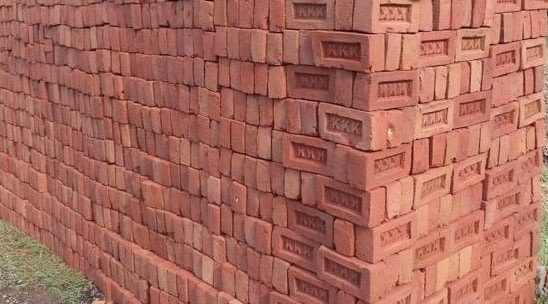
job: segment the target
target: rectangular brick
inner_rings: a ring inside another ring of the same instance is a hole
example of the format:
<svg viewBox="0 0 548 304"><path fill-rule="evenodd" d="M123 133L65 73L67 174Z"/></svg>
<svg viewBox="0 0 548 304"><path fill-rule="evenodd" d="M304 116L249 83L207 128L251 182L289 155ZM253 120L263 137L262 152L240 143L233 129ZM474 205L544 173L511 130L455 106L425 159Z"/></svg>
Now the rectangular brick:
<svg viewBox="0 0 548 304"><path fill-rule="evenodd" d="M288 168L321 174L328 175L333 156L334 144L320 139L298 135L289 134L285 134L283 141L283 165Z"/></svg>
<svg viewBox="0 0 548 304"><path fill-rule="evenodd" d="M525 208L520 209L513 217L514 219L514 239L518 239L523 236L523 234L533 231L537 229L541 214L540 213L539 205L537 203L533 203Z"/></svg>
<svg viewBox="0 0 548 304"><path fill-rule="evenodd" d="M529 95L518 99L519 103L519 126L520 128L531 124L538 120L544 119L545 115L545 106L543 100L543 93L537 93L535 94Z"/></svg>
<svg viewBox="0 0 548 304"><path fill-rule="evenodd" d="M453 122L455 128L458 128L468 126L487 121L491 118L491 105L492 95L491 91L481 91L474 93L461 95L455 99L454 110L454 118Z"/></svg>
<svg viewBox="0 0 548 304"><path fill-rule="evenodd" d="M288 229L275 227L272 236L272 246L274 255L301 267L314 272L316 268L316 256L315 252L318 250L319 244L314 241Z"/></svg>
<svg viewBox="0 0 548 304"><path fill-rule="evenodd" d="M288 228L296 232L307 236L316 241L331 247L333 243L333 217L323 212L296 202L288 201L287 206L287 216Z"/></svg>
<svg viewBox="0 0 548 304"><path fill-rule="evenodd" d="M429 298L425 298L421 304L448 304L449 302L448 294L448 290L449 289L445 288L433 295L428 297Z"/></svg>
<svg viewBox="0 0 548 304"><path fill-rule="evenodd" d="M378 225L384 220L385 214L386 195L384 190L379 188L366 192L360 191L352 188L345 184L332 179L320 176L316 176L316 185L315 190L316 198L316 202L319 208L326 211L330 214L352 222L357 225L367 227L372 227Z"/></svg>
<svg viewBox="0 0 548 304"><path fill-rule="evenodd" d="M494 5L494 12L497 13L511 12L518 11L521 9L523 0L509 0L507 1L497 1Z"/></svg>
<svg viewBox="0 0 548 304"><path fill-rule="evenodd" d="M534 0L513 0L517 2L517 3L521 3L523 1L523 8L527 10L548 9L548 5L547 3L543 1ZM519 6L518 9L519 11Z"/></svg>
<svg viewBox="0 0 548 304"><path fill-rule="evenodd" d="M523 286L519 288L519 290L512 289L512 285L511 287L512 291L512 297L511 299L512 303L534 303L536 300L536 287L534 283L528 282L530 283L527 283Z"/></svg>
<svg viewBox="0 0 548 304"><path fill-rule="evenodd" d="M398 252L412 245L416 238L416 214L412 212L408 214L392 220L374 228L366 228L356 227L356 256L361 259L371 263L375 263L390 255Z"/></svg>
<svg viewBox="0 0 548 304"><path fill-rule="evenodd" d="M452 99L424 104L419 104L417 107L417 113L415 119L415 139L430 137L434 135L452 130L453 126L453 120L454 116L453 112L454 108L453 109L454 103Z"/></svg>
<svg viewBox="0 0 548 304"><path fill-rule="evenodd" d="M476 29L461 29L457 31L457 40L456 61L468 61L485 58L489 56L490 36L489 37L490 30L487 28L480 28Z"/></svg>
<svg viewBox="0 0 548 304"><path fill-rule="evenodd" d="M446 65L454 62L456 53L456 32L452 31L435 31L431 32L420 32L419 63L419 67Z"/></svg>
<svg viewBox="0 0 548 304"><path fill-rule="evenodd" d="M520 247L516 244L511 243L504 246L501 246L496 250L491 253L491 275L496 276L501 274L514 267L519 261L519 260L524 257L520 255Z"/></svg>
<svg viewBox="0 0 548 304"><path fill-rule="evenodd" d="M341 68L356 71L369 72L380 71L384 69L384 35L366 35L353 33L318 31L310 32L312 42L313 56L315 65L324 67Z"/></svg>
<svg viewBox="0 0 548 304"><path fill-rule="evenodd" d="M488 201L483 201L483 208L485 211L485 226L490 227L498 221L512 214L517 211L520 206L523 206L524 194L525 196L524 190L525 191L524 187L517 187L495 198Z"/></svg>
<svg viewBox="0 0 548 304"><path fill-rule="evenodd" d="M455 252L463 248L479 241L483 233L484 219L484 213L482 210L478 210L452 223L449 228L449 234L448 245L451 251Z"/></svg>
<svg viewBox="0 0 548 304"><path fill-rule="evenodd" d="M453 282L448 285L448 291L449 295L448 298L450 302L448 303L473 303L478 301L482 288L482 282L481 277L479 271L475 271Z"/></svg>
<svg viewBox="0 0 548 304"><path fill-rule="evenodd" d="M353 20L353 30L371 33L397 32L402 33L414 33L418 31L420 18L419 13L419 3L411 0L374 0L370 1L358 1L355 3Z"/></svg>
<svg viewBox="0 0 548 304"><path fill-rule="evenodd" d="M335 1L331 0L290 0L286 2L286 27L292 29L334 29L335 9Z"/></svg>
<svg viewBox="0 0 548 304"><path fill-rule="evenodd" d="M452 175L453 171L453 165L430 169L421 174L413 176L415 181L415 185L414 208L421 206L450 192L451 188Z"/></svg>
<svg viewBox="0 0 548 304"><path fill-rule="evenodd" d="M546 50L546 43L545 38L536 38L538 39L523 40L521 43L521 68L526 69L538 66L542 66L544 63L546 53L545 48Z"/></svg>
<svg viewBox="0 0 548 304"><path fill-rule="evenodd" d="M371 265L353 257L347 257L339 254L323 246L318 250L318 257L317 266L319 278L344 291L359 298L369 299L370 295L371 285L379 283L370 279L379 273L371 273L370 269Z"/></svg>
<svg viewBox="0 0 548 304"><path fill-rule="evenodd" d="M521 42L512 42L514 43L500 44L491 46L490 55L492 59L494 69L493 72L493 76L496 77L518 71L521 65Z"/></svg>
<svg viewBox="0 0 548 304"><path fill-rule="evenodd" d="M541 174L543 163L543 154L541 150L534 150L522 156L518 159L519 165L519 183L528 183L531 179Z"/></svg>
<svg viewBox="0 0 548 304"><path fill-rule="evenodd" d="M453 165L453 177L452 192L454 193L459 191L465 188L474 185L484 180L485 174L486 163L487 157L487 153L483 153L469 158Z"/></svg>
<svg viewBox="0 0 548 304"><path fill-rule="evenodd" d="M323 103L319 105L318 113L319 117L319 131L322 138L363 150L378 150L406 143L412 141L412 131L410 128L411 121L404 115L411 109L402 111L396 110L391 111L370 113Z"/></svg>
<svg viewBox="0 0 548 304"><path fill-rule="evenodd" d="M269 304L299 304L299 302L286 295L279 293L275 291L271 291L270 293L269 300Z"/></svg>
<svg viewBox="0 0 548 304"><path fill-rule="evenodd" d="M414 265L414 269L420 269L430 265L446 257L450 250L449 245L450 239L449 230L445 229L446 230L439 230L435 232L429 234L428 236L416 241L413 247L414 257L413 256Z"/></svg>
<svg viewBox="0 0 548 304"><path fill-rule="evenodd" d="M419 85L419 75L417 69L410 71L399 71L383 72L364 74L357 74L353 90L354 94L353 107L368 111L397 108L416 105L418 103Z"/></svg>
<svg viewBox="0 0 548 304"><path fill-rule="evenodd" d="M509 277L510 285L510 291L515 292L519 290L523 286L529 283L533 282L536 275L537 270L537 266L536 257L531 257L529 258L521 259L517 265L513 267L510 271Z"/></svg>
<svg viewBox="0 0 548 304"><path fill-rule="evenodd" d="M497 248L501 244L507 244L513 242L514 236L514 217L508 217L498 221L491 226L487 228L483 234L482 241L484 245L483 246L482 254L491 252Z"/></svg>
<svg viewBox="0 0 548 304"><path fill-rule="evenodd" d="M336 289L330 285L320 280L313 274L295 267L290 267L288 271L290 297L301 302L315 304L328 304L335 303Z"/></svg>
<svg viewBox="0 0 548 304"><path fill-rule="evenodd" d="M496 107L513 101L520 96L524 95L524 76L523 72L517 72L494 78L493 81L493 95L492 102L494 107Z"/></svg>
<svg viewBox="0 0 548 304"><path fill-rule="evenodd" d="M518 181L518 177L519 171L518 162L514 161L491 169L486 170L486 177L483 183L484 187L483 195L483 199L487 200L495 197L506 192L508 188L509 189L513 188L517 185Z"/></svg>
<svg viewBox="0 0 548 304"><path fill-rule="evenodd" d="M319 124L319 128L320 136L325 139L358 148L364 150L369 150L371 147L371 141L374 141L375 132L372 131L377 129L372 126L371 116L368 113L337 106L321 103L318 108Z"/></svg>
<svg viewBox="0 0 548 304"><path fill-rule="evenodd" d="M518 125L519 103L515 102L512 102L505 105L492 109L491 116L490 126L491 132L491 138L496 138L509 133L517 129Z"/></svg>
<svg viewBox="0 0 548 304"><path fill-rule="evenodd" d="M384 298L378 302L375 303L380 304L403 303L418 303L419 299L419 291L420 293L419 287L415 286L412 284L407 285L399 286L392 291Z"/></svg>
<svg viewBox="0 0 548 304"><path fill-rule="evenodd" d="M510 289L510 282L509 278L508 273L505 273L489 280L483 283L480 299L481 303L499 303L503 300L509 297Z"/></svg>
<svg viewBox="0 0 548 304"><path fill-rule="evenodd" d="M341 85L341 82L352 82L352 75L350 71L327 69L318 67L310 66L289 65L287 68L287 81L288 87L287 89L289 97L329 102L345 106L350 106L352 99L352 92L347 89L345 85Z"/></svg>
<svg viewBox="0 0 548 304"><path fill-rule="evenodd" d="M357 152L349 153L348 158L348 182L353 186L362 190L369 190L379 186L385 185L400 178L404 177L409 174L411 165L411 144L406 144L399 147L371 153Z"/></svg>

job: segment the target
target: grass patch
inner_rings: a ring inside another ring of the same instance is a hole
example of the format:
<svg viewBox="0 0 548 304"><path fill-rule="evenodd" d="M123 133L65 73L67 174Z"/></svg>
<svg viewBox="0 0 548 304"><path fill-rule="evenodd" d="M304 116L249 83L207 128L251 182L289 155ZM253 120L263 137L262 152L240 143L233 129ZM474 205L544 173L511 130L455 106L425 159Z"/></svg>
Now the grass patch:
<svg viewBox="0 0 548 304"><path fill-rule="evenodd" d="M542 197L542 214L540 228L540 239L541 237L540 251L538 256L539 260L539 265L548 265L548 167L544 167L541 177ZM548 304L548 295L541 294L537 296L536 303L538 304Z"/></svg>
<svg viewBox="0 0 548 304"><path fill-rule="evenodd" d="M541 225L540 229L541 239L541 243L539 255L539 265L548 265L548 203L547 199L548 194L547 189L548 191L548 168L543 170L541 177L541 182L543 193L542 212Z"/></svg>
<svg viewBox="0 0 548 304"><path fill-rule="evenodd" d="M25 288L40 287L44 288L61 304L73 304L82 303L82 296L86 289L92 284L79 273L71 269L57 256L50 251L47 247L32 239L5 221L0 221L0 291L9 288Z"/></svg>

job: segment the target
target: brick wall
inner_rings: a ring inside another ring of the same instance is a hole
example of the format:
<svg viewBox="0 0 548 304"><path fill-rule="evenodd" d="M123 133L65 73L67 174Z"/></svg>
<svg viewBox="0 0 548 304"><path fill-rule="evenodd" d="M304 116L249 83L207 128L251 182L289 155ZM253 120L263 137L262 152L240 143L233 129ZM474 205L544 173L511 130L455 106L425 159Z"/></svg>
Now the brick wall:
<svg viewBox="0 0 548 304"><path fill-rule="evenodd" d="M69 264L82 271L118 303L306 303L317 304L458 303L533 303L533 280L539 241L541 147L544 141L543 60L545 56L546 0L187 0L183 1L91 0L0 0L0 215L49 246Z"/></svg>

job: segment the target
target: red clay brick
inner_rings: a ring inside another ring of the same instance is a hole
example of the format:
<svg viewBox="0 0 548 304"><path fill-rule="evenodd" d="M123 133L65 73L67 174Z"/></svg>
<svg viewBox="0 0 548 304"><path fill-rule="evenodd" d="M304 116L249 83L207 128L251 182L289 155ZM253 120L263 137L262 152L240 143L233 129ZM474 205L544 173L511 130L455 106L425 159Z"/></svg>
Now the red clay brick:
<svg viewBox="0 0 548 304"><path fill-rule="evenodd" d="M409 173L411 165L411 145L406 144L399 147L385 150L380 152L366 153L357 152L355 153L349 153L348 166L348 180L351 185L364 190L372 189L378 186L385 185L392 181L405 176ZM363 168L357 172L354 168Z"/></svg>
<svg viewBox="0 0 548 304"><path fill-rule="evenodd" d="M334 144L315 138L288 134L284 137L283 146L283 162L284 166L298 170L328 175L328 168L331 164L332 158L333 156Z"/></svg>
<svg viewBox="0 0 548 304"><path fill-rule="evenodd" d="M519 122L518 126L523 127L543 118L544 116L544 104L542 101L542 96L541 92L536 94L530 95L519 99Z"/></svg>
<svg viewBox="0 0 548 304"><path fill-rule="evenodd" d="M414 208L425 204L450 192L451 188L451 183L453 170L452 166L431 169L422 174L413 176L415 183L415 187Z"/></svg>
<svg viewBox="0 0 548 304"><path fill-rule="evenodd" d="M434 135L452 130L453 126L454 112L454 102L451 100L446 100L433 103L421 104L419 103L415 120L415 139L430 137Z"/></svg>
<svg viewBox="0 0 548 304"><path fill-rule="evenodd" d="M457 42L456 61L468 61L478 59L486 58L489 53L490 38L489 33L489 29L485 28L480 28L478 29L461 29L457 31Z"/></svg>
<svg viewBox="0 0 548 304"><path fill-rule="evenodd" d="M423 268L434 263L438 260L444 258L450 251L449 243L450 241L450 237L449 230L438 230L438 231L431 233L426 237L421 239L416 242L413 247L414 257L413 256L414 264L414 269L418 269Z"/></svg>
<svg viewBox="0 0 548 304"><path fill-rule="evenodd" d="M312 41L314 63L319 66L338 68L342 68L355 71L370 72L380 71L384 69L384 35L362 35L350 33L319 31L310 32Z"/></svg>
<svg viewBox="0 0 548 304"><path fill-rule="evenodd" d="M345 184L332 179L320 176L316 176L316 184L315 191L318 208L322 209L333 215L352 222L360 226L373 227L381 223L384 219L384 215L386 196L385 191L379 188L366 192L359 191L351 188Z"/></svg>
<svg viewBox="0 0 548 304"><path fill-rule="evenodd" d="M369 284L375 284L374 280L370 280L372 271L369 268L370 265L356 258L343 256L323 246L321 246L318 252L317 266L318 268L318 277L334 286L343 290L357 297L364 298L368 298L372 288Z"/></svg>
<svg viewBox="0 0 548 304"><path fill-rule="evenodd" d="M307 207L299 203L292 202L288 202L287 208L288 218L287 216L288 227L294 231L308 236L316 241L331 247L333 243L333 217L325 213L313 208Z"/></svg>
<svg viewBox="0 0 548 304"><path fill-rule="evenodd" d="M493 75L495 77L517 71L519 69L521 62L521 44L518 42L512 42L514 43L503 44L491 46L490 55L492 59L494 68Z"/></svg>
<svg viewBox="0 0 548 304"><path fill-rule="evenodd" d="M517 214L514 214L514 228L515 226L514 237L515 239L519 239L523 234L529 232L537 227L539 219L540 219L539 208L538 204L532 204L523 209L519 210Z"/></svg>
<svg viewBox="0 0 548 304"><path fill-rule="evenodd" d="M416 239L416 216L413 212L409 214L398 218L374 228L366 228L356 227L356 256L359 258L371 263L374 263L383 259L389 255L396 253L411 246Z"/></svg>
<svg viewBox="0 0 548 304"><path fill-rule="evenodd" d="M518 181L518 177L519 171L518 163L514 161L492 169L486 170L486 177L483 183L484 184L483 199L490 199L503 193L508 189L512 188L517 185Z"/></svg>
<svg viewBox="0 0 548 304"><path fill-rule="evenodd" d="M315 252L318 248L318 244L310 239L302 236L288 229L275 227L273 231L272 244L274 257L275 256L282 258L293 263L298 266L314 272L316 268L316 257Z"/></svg>
<svg viewBox="0 0 548 304"><path fill-rule="evenodd" d="M467 187L483 181L485 175L485 171L487 156L486 152L467 159L454 165L452 192L456 192Z"/></svg>
<svg viewBox="0 0 548 304"><path fill-rule="evenodd" d="M420 33L420 47L419 66L422 67L431 66L446 65L454 62L456 53L456 33L452 31L436 31L432 32L426 32Z"/></svg>
<svg viewBox="0 0 548 304"><path fill-rule="evenodd" d="M491 103L492 95L490 91L483 91L481 92L473 93L459 96L455 99L454 110L453 109L454 117L453 123L455 128L463 127L490 120L491 110Z"/></svg>
<svg viewBox="0 0 548 304"><path fill-rule="evenodd" d="M362 109L368 111L397 108L416 105L419 97L419 72L415 70L413 71L401 71L385 72L364 74L358 73L354 85L354 95L353 108Z"/></svg>
<svg viewBox="0 0 548 304"><path fill-rule="evenodd" d="M335 24L335 1L325 0L291 0L286 3L286 27L293 29L333 29Z"/></svg>
<svg viewBox="0 0 548 304"><path fill-rule="evenodd" d="M354 30L372 33L396 32L407 33L413 33L418 31L419 23L419 3L408 0L398 0L394 1L384 0L375 0L366 2L356 2L354 7L353 26Z"/></svg>
<svg viewBox="0 0 548 304"><path fill-rule="evenodd" d="M494 138L507 134L517 129L518 125L519 104L515 102L493 109L491 113L491 137Z"/></svg>
<svg viewBox="0 0 548 304"><path fill-rule="evenodd" d="M538 39L524 40L522 41L521 52L521 68L526 69L537 66L542 66L545 62L541 59L545 57L545 43L546 45L545 39L541 38L536 38Z"/></svg>
<svg viewBox="0 0 548 304"><path fill-rule="evenodd" d="M327 304L335 302L336 293L336 289L330 285L320 280L313 274L300 269L296 267L291 267L288 272L290 296L294 299L298 301L309 303Z"/></svg>
<svg viewBox="0 0 548 304"><path fill-rule="evenodd" d="M412 111L399 111L377 112L372 115L360 111L327 104L320 104L318 110L320 136L326 139L363 150L379 150L387 146L392 147L411 141L412 135L410 129L410 121L406 119L406 112Z"/></svg>
<svg viewBox="0 0 548 304"><path fill-rule="evenodd" d="M463 248L479 241L482 235L484 224L484 213L481 209L467 216L462 217L458 220L450 225L449 229L450 235L447 246L449 246L451 251L457 251Z"/></svg>
<svg viewBox="0 0 548 304"><path fill-rule="evenodd" d="M337 85L336 71L310 66L294 66L292 65L287 67L288 89L288 96L294 98L305 98L307 99L330 102L334 96L334 91Z"/></svg>
<svg viewBox="0 0 548 304"><path fill-rule="evenodd" d="M450 303L461 303L478 301L480 294L482 281L479 272L474 272L469 274L462 278L457 281L451 283L448 287L449 295L449 299Z"/></svg>
<svg viewBox="0 0 548 304"><path fill-rule="evenodd" d="M509 294L510 290L510 284L508 272L504 274L496 277L495 277L483 283L480 299L483 303L498 303L502 300L507 298Z"/></svg>

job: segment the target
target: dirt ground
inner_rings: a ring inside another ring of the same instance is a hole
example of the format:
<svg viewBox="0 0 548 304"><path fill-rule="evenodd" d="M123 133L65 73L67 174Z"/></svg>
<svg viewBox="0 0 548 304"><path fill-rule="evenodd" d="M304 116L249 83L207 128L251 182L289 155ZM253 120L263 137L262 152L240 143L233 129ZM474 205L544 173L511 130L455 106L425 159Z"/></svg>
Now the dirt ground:
<svg viewBox="0 0 548 304"><path fill-rule="evenodd" d="M56 304L56 303L51 294L46 289L37 287L31 288L16 288L8 287L0 292L0 304Z"/></svg>

